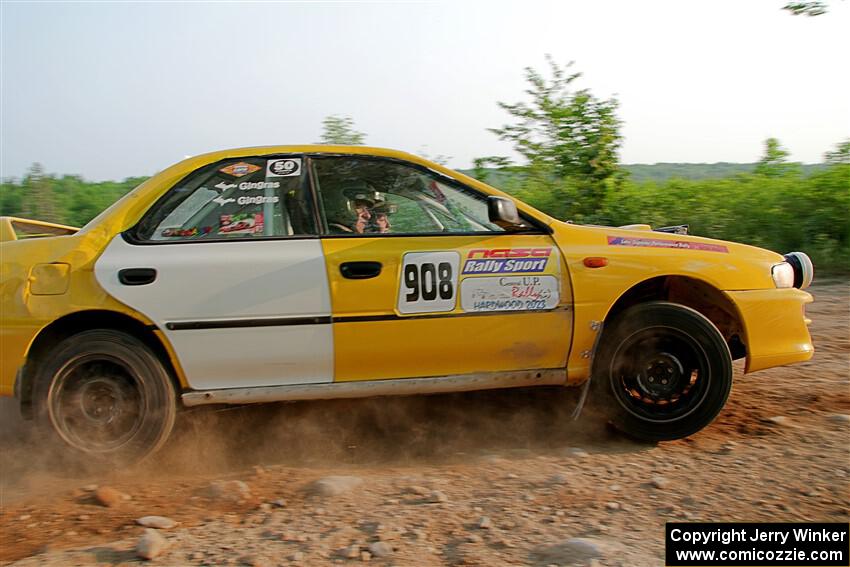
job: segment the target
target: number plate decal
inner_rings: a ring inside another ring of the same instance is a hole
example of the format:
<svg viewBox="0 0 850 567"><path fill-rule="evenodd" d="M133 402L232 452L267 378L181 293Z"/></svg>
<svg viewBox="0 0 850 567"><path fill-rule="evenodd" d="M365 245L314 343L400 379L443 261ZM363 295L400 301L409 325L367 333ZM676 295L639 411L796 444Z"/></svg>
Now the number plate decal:
<svg viewBox="0 0 850 567"><path fill-rule="evenodd" d="M443 252L411 252L404 254L399 283L399 291L397 305L398 312L404 314L431 313L449 312L454 310L457 300L458 279L460 258L459 253L452 251Z"/></svg>

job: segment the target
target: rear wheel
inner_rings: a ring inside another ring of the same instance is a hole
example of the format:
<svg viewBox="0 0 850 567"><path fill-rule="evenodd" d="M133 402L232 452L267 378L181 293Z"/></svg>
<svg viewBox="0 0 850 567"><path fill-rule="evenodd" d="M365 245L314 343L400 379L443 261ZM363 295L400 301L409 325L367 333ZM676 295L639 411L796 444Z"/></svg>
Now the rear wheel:
<svg viewBox="0 0 850 567"><path fill-rule="evenodd" d="M57 345L47 361L42 362L34 386L34 398L37 423L46 434L60 445L64 453L90 464L125 464L140 461L161 447L171 432L176 414L176 395L168 373L159 359L147 346L134 337L114 330L92 330L73 335Z"/></svg>
<svg viewBox="0 0 850 567"><path fill-rule="evenodd" d="M594 363L592 382L597 403L601 403L610 421L624 433L644 440L657 441L676 439L691 435L711 423L725 403L731 390L732 372L731 356L725 340L710 320L691 308L667 302L649 302L632 307L621 313L604 333Z"/></svg>

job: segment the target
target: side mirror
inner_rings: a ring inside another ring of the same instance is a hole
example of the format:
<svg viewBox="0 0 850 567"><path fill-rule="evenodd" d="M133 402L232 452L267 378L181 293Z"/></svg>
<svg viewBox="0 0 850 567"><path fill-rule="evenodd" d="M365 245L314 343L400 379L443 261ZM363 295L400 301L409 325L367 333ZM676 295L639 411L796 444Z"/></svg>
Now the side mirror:
<svg viewBox="0 0 850 567"><path fill-rule="evenodd" d="M514 202L503 197L493 196L488 196L487 200L489 220L507 231L518 230L526 228L520 217Z"/></svg>

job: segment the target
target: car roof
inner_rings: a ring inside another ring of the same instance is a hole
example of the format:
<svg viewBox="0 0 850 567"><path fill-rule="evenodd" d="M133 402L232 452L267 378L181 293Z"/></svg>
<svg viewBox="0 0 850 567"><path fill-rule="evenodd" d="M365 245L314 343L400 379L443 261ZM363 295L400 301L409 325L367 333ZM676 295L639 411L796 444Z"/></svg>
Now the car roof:
<svg viewBox="0 0 850 567"><path fill-rule="evenodd" d="M368 155L386 157L393 157L406 160L423 163L428 161L413 154L393 149L373 146L349 145L306 144L302 145L277 145L244 147L220 150L194 156L190 159L196 158L211 162L230 157L254 156L296 153L315 153Z"/></svg>

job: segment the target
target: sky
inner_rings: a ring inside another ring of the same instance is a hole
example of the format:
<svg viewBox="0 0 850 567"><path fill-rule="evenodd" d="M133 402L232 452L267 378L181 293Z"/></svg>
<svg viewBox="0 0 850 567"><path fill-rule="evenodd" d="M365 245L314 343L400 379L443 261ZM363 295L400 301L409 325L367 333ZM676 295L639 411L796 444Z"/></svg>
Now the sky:
<svg viewBox="0 0 850 567"><path fill-rule="evenodd" d="M324 116L350 116L369 144L430 156L448 156L449 167L467 168L477 156L515 155L510 145L487 130L512 121L496 103L525 100L524 67L546 68L545 53L583 73L576 85L604 98L617 97L624 139L620 154L622 163L691 162L755 162L762 153L765 138L777 137L794 160L812 164L850 135L850 82L847 59L850 48L850 1L828 0L829 13L816 17L794 16L781 9L786 0L592 1L573 0L228 2L0 2L0 178L21 177L34 161L54 174L78 174L92 181L150 175L187 156L232 147L318 142Z"/></svg>

